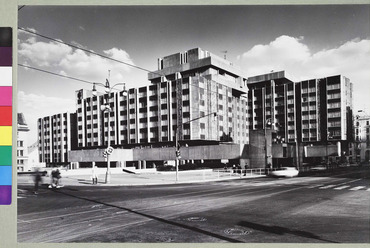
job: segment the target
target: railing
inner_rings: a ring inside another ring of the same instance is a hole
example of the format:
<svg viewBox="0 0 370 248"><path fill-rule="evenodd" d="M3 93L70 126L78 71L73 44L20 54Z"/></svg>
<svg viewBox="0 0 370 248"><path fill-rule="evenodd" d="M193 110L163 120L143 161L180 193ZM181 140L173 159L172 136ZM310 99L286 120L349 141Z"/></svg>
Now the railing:
<svg viewBox="0 0 370 248"><path fill-rule="evenodd" d="M241 177L256 176L260 176L268 174L269 172L277 170L276 168L269 169L265 168L247 169L235 169L229 168L227 169L214 169L213 172L217 173L217 178L228 177L234 177L236 176Z"/></svg>

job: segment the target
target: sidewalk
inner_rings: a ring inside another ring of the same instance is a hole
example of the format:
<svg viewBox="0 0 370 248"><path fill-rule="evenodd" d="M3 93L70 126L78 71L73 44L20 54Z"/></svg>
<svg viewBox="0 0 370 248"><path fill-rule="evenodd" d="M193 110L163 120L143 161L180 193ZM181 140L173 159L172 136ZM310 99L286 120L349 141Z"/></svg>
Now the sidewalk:
<svg viewBox="0 0 370 248"><path fill-rule="evenodd" d="M215 181L232 180L244 178L252 178L263 177L266 175L249 174L245 176L235 173L221 173L209 171L178 171L178 180L176 183L176 173L171 171L172 172L162 172L143 174L129 174L125 173L119 174L112 174L109 185L105 183L105 174L98 174L98 184L93 186L124 186L149 185L154 185L177 184L189 183L206 182ZM61 184L65 186L92 186L92 181L90 175L76 175L74 176L62 177ZM32 175L18 175L18 185L30 184L34 184ZM42 184L49 184L51 180L50 177L42 177L43 179Z"/></svg>

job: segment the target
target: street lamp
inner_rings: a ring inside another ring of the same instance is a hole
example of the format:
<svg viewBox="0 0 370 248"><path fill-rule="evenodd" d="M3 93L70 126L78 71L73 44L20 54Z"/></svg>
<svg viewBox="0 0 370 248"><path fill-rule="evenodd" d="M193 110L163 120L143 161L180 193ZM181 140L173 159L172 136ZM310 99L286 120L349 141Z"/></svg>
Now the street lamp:
<svg viewBox="0 0 370 248"><path fill-rule="evenodd" d="M328 151L329 139L332 139L333 137L330 132L327 132L327 137L326 152L327 168L328 170L329 164L329 156Z"/></svg>
<svg viewBox="0 0 370 248"><path fill-rule="evenodd" d="M105 91L107 95L105 98L105 104L101 106L101 111L103 111L103 113L108 113L108 131L107 144L107 148L105 152L107 160L107 168L105 180L105 184L110 182L111 173L110 168L110 155L114 149L110 147L110 127L109 118L111 109L109 101L110 94L115 87L119 85L123 85L123 89L122 94L123 96L127 96L127 91L125 87L125 83L118 83L110 87L110 84L108 79L106 79L106 83L105 85L101 83L94 83L92 93L95 97L97 95L96 84L105 87Z"/></svg>
<svg viewBox="0 0 370 248"><path fill-rule="evenodd" d="M176 176L176 183L178 180L178 159L181 158L180 155L180 145L178 141L178 129L180 126L178 125L176 125L175 134L175 154L176 158L175 158ZM217 112L212 112L212 113L196 118L188 121L182 124L181 126L185 124L187 124L196 120L212 115L215 117L217 116Z"/></svg>
<svg viewBox="0 0 370 248"><path fill-rule="evenodd" d="M266 120L264 131L265 145L265 163L266 175L267 173L267 165L268 161L267 146L267 126L271 126L271 122L272 123L270 118Z"/></svg>

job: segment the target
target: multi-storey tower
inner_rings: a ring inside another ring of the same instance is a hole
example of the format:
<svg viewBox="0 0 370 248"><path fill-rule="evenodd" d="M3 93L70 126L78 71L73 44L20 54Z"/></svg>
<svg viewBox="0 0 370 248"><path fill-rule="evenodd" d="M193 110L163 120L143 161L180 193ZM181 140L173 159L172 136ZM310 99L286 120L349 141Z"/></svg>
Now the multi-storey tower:
<svg viewBox="0 0 370 248"><path fill-rule="evenodd" d="M107 146L108 126L111 144L117 146L150 144L171 142L175 140L175 131L178 130L179 140L190 141L232 141L236 143L248 144L248 129L246 123L247 94L246 77L229 62L206 51L196 48L185 52L175 54L159 59L159 70L148 74L151 84L138 88L130 88L126 97L122 91L93 96L91 91L83 90L76 91L77 106L78 148ZM111 108L110 113L99 110L108 101ZM212 113L217 114L216 118Z"/></svg>
<svg viewBox="0 0 370 248"><path fill-rule="evenodd" d="M71 149L75 148L77 143L76 136L76 119L75 114L67 113L56 114L52 116L48 116L43 118L38 118L38 131L39 153L39 161L46 164L47 166L60 165L64 165L68 163L68 153Z"/></svg>
<svg viewBox="0 0 370 248"><path fill-rule="evenodd" d="M295 83L288 79L285 71L280 71L248 78L249 94L248 100L249 100L248 112L249 116L249 126L251 130L266 129L271 129L275 130L274 139L279 139L285 142L295 142L296 134L296 115Z"/></svg>
<svg viewBox="0 0 370 248"><path fill-rule="evenodd" d="M195 48L187 51L174 54L158 59L158 70L149 74L149 79L152 84L150 87L158 87L166 89L170 94L160 93L160 101L168 103L168 106L159 105L159 118L168 116L167 122L170 132L170 139L173 140L174 136L174 131L178 125L178 132L180 140L201 140L232 141L236 143L244 144L248 143L248 131L246 115L247 103L247 94L248 90L246 77L242 71L235 67L232 63L209 52L199 48ZM217 113L217 122L213 117L210 113ZM209 115L204 118L201 117Z"/></svg>
<svg viewBox="0 0 370 248"><path fill-rule="evenodd" d="M335 76L302 81L297 83L298 106L301 118L298 119L298 129L300 140L300 142L327 142L352 140L352 84L349 79L340 75Z"/></svg>
<svg viewBox="0 0 370 248"><path fill-rule="evenodd" d="M285 143L295 145L295 152L289 152L291 157L294 153L294 157L299 158L298 164L303 161L316 160L330 156L334 159L341 158L348 155L348 149L352 140L352 84L348 78L340 75L329 77L301 81L295 83L288 79L285 72L281 71L248 78L249 94L249 107L248 111L250 130L264 130L269 129L273 130L272 139L272 143ZM302 148L306 146L306 150ZM286 153L289 154L288 149Z"/></svg>

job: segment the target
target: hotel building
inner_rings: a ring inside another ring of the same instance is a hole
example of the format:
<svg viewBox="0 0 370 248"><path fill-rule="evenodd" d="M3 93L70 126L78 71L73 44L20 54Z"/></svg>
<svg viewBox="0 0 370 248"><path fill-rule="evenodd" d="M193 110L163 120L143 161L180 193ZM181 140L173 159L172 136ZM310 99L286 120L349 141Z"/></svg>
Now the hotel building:
<svg viewBox="0 0 370 248"><path fill-rule="evenodd" d="M110 157L113 167L122 167L133 164L136 168L146 168L155 163L171 162L175 161L175 145L176 133L180 149L182 162L195 162L230 160L243 166L249 163L249 167L265 167L267 163L277 167L282 164L289 165L317 162L328 157L337 160L345 155L352 137L352 84L350 80L340 75L330 77L293 82L284 70L247 78L242 71L226 60L199 48L195 48L184 52L177 53L158 59L158 70L148 73L149 82L147 86L120 91L94 94L92 90L83 89L76 91L76 114L61 114L39 119L40 162L55 163L72 163L76 167L90 167L93 161L99 166L105 166L104 150L109 145L115 149ZM102 110L109 105L109 111Z"/></svg>
<svg viewBox="0 0 370 248"><path fill-rule="evenodd" d="M249 130L247 126L247 80L243 73L230 62L198 47L187 51L171 55L158 59L158 70L148 74L149 85L141 87L128 89L127 95L122 91L113 91L105 94L101 93L94 96L92 90L76 90L76 122L77 132L76 149L72 149L69 161L84 166L90 166L91 162L103 163L104 159L102 152L108 145L108 134L111 145L116 151L111 155L112 166L125 166L127 161L140 168L145 168L148 161L167 161L175 159L174 143L176 131L181 148L181 158L186 161L217 159L235 159L239 162L246 158L242 156L244 147L248 142ZM59 147L55 147L54 143L49 145L52 139L58 138L48 134L48 123L55 123L51 117L47 117L39 121L40 135L45 135L40 140L40 145L45 160L66 161L67 155L62 150L63 156L57 159ZM236 147L233 153L229 151L232 145L228 144L226 149L221 149L220 144L233 142ZM101 111L105 104L110 106L110 111ZM207 149L206 154L198 154L203 149Z"/></svg>

